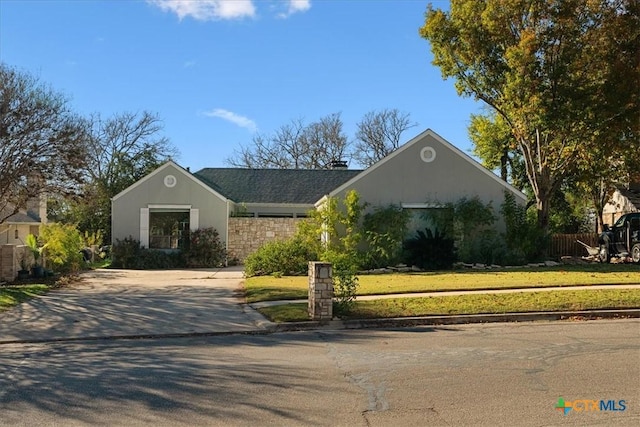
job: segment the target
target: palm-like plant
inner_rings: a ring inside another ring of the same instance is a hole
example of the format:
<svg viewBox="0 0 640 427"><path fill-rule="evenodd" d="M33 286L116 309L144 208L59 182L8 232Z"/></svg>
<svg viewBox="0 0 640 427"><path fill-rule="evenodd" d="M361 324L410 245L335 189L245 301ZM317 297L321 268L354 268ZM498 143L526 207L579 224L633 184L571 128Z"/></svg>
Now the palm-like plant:
<svg viewBox="0 0 640 427"><path fill-rule="evenodd" d="M31 250L34 257L34 265L39 268L39 262L38 264L39 259L47 245L39 246L38 240L36 236L32 234L28 234L25 240L25 243L30 250Z"/></svg>

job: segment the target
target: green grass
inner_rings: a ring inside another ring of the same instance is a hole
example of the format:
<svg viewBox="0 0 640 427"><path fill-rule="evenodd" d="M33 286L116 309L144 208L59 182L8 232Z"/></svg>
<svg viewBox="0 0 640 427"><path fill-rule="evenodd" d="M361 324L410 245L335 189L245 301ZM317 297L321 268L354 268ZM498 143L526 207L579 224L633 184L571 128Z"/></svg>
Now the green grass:
<svg viewBox="0 0 640 427"><path fill-rule="evenodd" d="M0 287L0 311L6 310L8 308L19 304L33 297L46 293L50 286L43 284L34 284L32 285L10 286L4 287Z"/></svg>
<svg viewBox="0 0 640 427"><path fill-rule="evenodd" d="M278 323L289 322L306 321L310 320L308 313L308 305L305 303L293 303L289 304L285 304L276 306L260 308L257 310L270 320Z"/></svg>
<svg viewBox="0 0 640 427"><path fill-rule="evenodd" d="M568 266L549 268L486 270L470 270L397 274L365 275L359 276L358 295L376 295L396 293L426 292L456 290L501 289L584 285L640 283L640 267L636 265L597 265ZM306 299L308 290L308 280L307 276L283 277L262 276L245 279L246 298L248 302L254 302L274 300Z"/></svg>
<svg viewBox="0 0 640 427"><path fill-rule="evenodd" d="M97 261L89 264L87 268L94 270L96 269L109 268L111 264L111 260L112 259L109 258L105 259L100 259Z"/></svg>
<svg viewBox="0 0 640 427"><path fill-rule="evenodd" d="M419 316L491 313L496 314L520 312L553 311L584 310L620 308L640 308L640 289L611 289L609 290L569 290L470 295L417 298L399 298L356 302L349 316L343 317L353 319L410 317ZM286 304L277 306L261 308L259 311L274 322L308 321L307 304Z"/></svg>

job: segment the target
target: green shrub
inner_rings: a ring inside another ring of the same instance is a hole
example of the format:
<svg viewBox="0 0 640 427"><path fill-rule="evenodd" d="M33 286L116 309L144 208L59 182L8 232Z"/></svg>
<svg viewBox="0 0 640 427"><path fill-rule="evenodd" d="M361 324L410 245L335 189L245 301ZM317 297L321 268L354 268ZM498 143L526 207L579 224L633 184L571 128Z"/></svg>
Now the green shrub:
<svg viewBox="0 0 640 427"><path fill-rule="evenodd" d="M308 270L308 262L317 259L318 255L312 248L301 240L296 238L292 238L287 240L269 242L247 257L245 261L245 273L247 276L266 275L277 273L288 275L306 274Z"/></svg>
<svg viewBox="0 0 640 427"><path fill-rule="evenodd" d="M184 254L180 251L168 251L143 248L136 263L136 267L131 267L138 269L164 269L183 268L187 265Z"/></svg>
<svg viewBox="0 0 640 427"><path fill-rule="evenodd" d="M93 232L85 231L83 237L84 245L87 247L97 246L99 247L103 245L103 239L104 235L101 229Z"/></svg>
<svg viewBox="0 0 640 427"><path fill-rule="evenodd" d="M533 215L528 215L526 207L521 206L516 203L515 198L511 193L505 191L505 198L501 208L501 213L505 221L506 227L506 231L504 235L504 239L513 265L522 264L539 261L545 258L547 248L549 248L550 236L537 226L537 220Z"/></svg>
<svg viewBox="0 0 640 427"><path fill-rule="evenodd" d="M213 228L206 228L196 230L190 233L189 244L186 253L187 265L190 267L220 267L224 265L226 258L226 251L224 245L220 240L218 231Z"/></svg>
<svg viewBox="0 0 640 427"><path fill-rule="evenodd" d="M425 229L425 232L418 230L415 237L408 239L404 242L404 256L405 262L409 265L413 265L426 270L436 270L451 269L453 264L456 260L456 251L453 239L447 237L436 229L433 233L430 229Z"/></svg>
<svg viewBox="0 0 640 427"><path fill-rule="evenodd" d="M397 264L402 256L402 244L404 239L407 234L407 229L410 218L410 212L397 205L390 205L385 207L378 207L374 208L373 212L368 213L364 216L362 226L367 248L362 254L360 267L366 269L384 267Z"/></svg>
<svg viewBox="0 0 640 427"><path fill-rule="evenodd" d="M130 236L122 240L118 239L117 238L115 243L113 244L111 253L112 259L111 267L116 268L135 269L139 268L140 262L139 260L142 252L142 248L139 241Z"/></svg>
<svg viewBox="0 0 640 427"><path fill-rule="evenodd" d="M47 261L55 271L66 273L71 273L79 271L82 266L83 257L80 251L84 246L82 236L74 225L65 225L54 223L45 225L41 226L40 231L40 236L45 248L44 252L46 256Z"/></svg>
<svg viewBox="0 0 640 427"><path fill-rule="evenodd" d="M474 238L461 242L458 246L457 252L459 260L466 263L500 264L504 265L507 259L507 251L504 239L497 231L491 229L480 232Z"/></svg>
<svg viewBox="0 0 640 427"><path fill-rule="evenodd" d="M165 250L142 248L139 241L130 236L122 240L117 239L111 250L112 262L111 267L118 268L141 269L164 269L194 267L220 267L224 265L226 254L225 248L219 237L217 230L209 227L191 232L186 247L182 250Z"/></svg>
<svg viewBox="0 0 640 427"><path fill-rule="evenodd" d="M323 252L322 260L332 264L334 292L336 299L335 306L336 314L348 314L355 303L358 285L357 269L358 263L358 254L354 251L349 253L330 250Z"/></svg>
<svg viewBox="0 0 640 427"><path fill-rule="evenodd" d="M117 239L112 248L112 259L111 268L139 269L160 269L183 268L187 266L185 256L182 251L169 251L154 249L142 248L139 241L130 236L122 240Z"/></svg>

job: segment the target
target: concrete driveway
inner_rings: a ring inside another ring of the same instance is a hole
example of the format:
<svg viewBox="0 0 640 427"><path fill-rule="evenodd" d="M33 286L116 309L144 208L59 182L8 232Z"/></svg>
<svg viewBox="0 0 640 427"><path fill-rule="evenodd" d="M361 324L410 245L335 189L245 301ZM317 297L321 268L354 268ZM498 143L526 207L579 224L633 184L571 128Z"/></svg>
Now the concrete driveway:
<svg viewBox="0 0 640 427"><path fill-rule="evenodd" d="M34 341L88 338L230 332L244 332L261 329L261 325L267 323L263 317L245 305L240 297L242 271L239 267L217 270L173 270L151 271L129 270L99 270L83 273L79 282L31 300L0 314L0 343L20 341Z"/></svg>

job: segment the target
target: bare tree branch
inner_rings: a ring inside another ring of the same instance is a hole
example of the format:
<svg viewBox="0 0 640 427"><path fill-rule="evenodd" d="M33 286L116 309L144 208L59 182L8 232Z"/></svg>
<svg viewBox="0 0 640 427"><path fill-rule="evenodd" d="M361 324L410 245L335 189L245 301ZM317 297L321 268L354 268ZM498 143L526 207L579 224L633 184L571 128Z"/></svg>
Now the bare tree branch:
<svg viewBox="0 0 640 427"><path fill-rule="evenodd" d="M273 135L255 135L250 146L241 146L232 157L226 159L227 164L235 167L252 168L299 169L321 169L329 167L333 160L345 160L348 156L349 141L343 131L343 125L339 112L323 117L318 121L305 125L302 119L293 120L277 129Z"/></svg>
<svg viewBox="0 0 640 427"><path fill-rule="evenodd" d="M402 134L407 130L418 125L412 122L408 113L403 113L396 109L385 109L380 111L372 111L367 113L357 125L356 141L354 153L354 157L363 167L368 167L377 162L400 147Z"/></svg>
<svg viewBox="0 0 640 427"><path fill-rule="evenodd" d="M26 201L43 193L54 194L69 194L77 191L79 185L83 180L82 172L85 167L86 156L87 124L69 109L67 99L40 82L35 77L0 63L0 223L26 206Z"/></svg>

